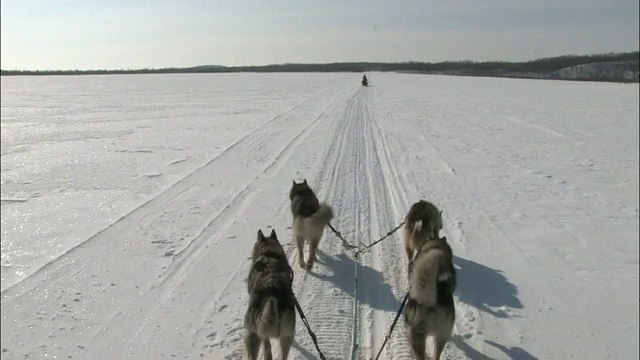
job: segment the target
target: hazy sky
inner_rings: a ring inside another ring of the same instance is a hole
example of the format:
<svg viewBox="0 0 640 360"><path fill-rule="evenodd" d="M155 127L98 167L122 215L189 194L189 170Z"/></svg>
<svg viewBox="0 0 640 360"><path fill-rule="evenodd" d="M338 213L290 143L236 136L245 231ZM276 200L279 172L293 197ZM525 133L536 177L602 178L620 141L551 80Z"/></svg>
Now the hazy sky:
<svg viewBox="0 0 640 360"><path fill-rule="evenodd" d="M229 65L257 65L292 62L311 63L363 61L394 62L398 61L491 60L519 61L558 55L637 51L639 47L639 0L375 0L288 0L209 0L1 0L1 69L107 69L181 67L212 64Z"/></svg>

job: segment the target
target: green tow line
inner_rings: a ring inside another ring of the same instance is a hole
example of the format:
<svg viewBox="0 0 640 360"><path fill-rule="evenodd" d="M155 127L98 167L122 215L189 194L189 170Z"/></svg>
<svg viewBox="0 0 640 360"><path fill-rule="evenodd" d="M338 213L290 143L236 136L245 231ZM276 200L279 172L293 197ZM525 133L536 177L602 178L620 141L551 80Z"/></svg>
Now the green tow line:
<svg viewBox="0 0 640 360"><path fill-rule="evenodd" d="M354 287L353 294L354 298L353 315L352 337L351 360L355 360L357 355L358 350L359 338L359 307L358 284L358 273L359 261L360 257L358 252L353 251L354 255Z"/></svg>

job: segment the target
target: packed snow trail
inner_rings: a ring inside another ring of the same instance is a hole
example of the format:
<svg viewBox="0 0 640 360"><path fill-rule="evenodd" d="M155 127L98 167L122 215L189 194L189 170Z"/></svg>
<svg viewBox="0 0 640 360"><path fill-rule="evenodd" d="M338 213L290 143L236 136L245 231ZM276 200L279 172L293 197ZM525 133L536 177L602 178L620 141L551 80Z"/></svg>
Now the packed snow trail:
<svg viewBox="0 0 640 360"><path fill-rule="evenodd" d="M333 233L327 230L321 248L320 266L316 266L309 275L320 281L306 282L299 295L311 310L309 317L324 320L316 326L319 339L327 338L332 345L328 356L335 359L348 358L353 346L357 347L358 358L368 357L372 350L372 342L382 339L387 325L384 316L376 313L390 313L397 309L399 295L403 290L396 287L396 282L389 282L380 261L376 263L369 259L369 254L363 254L357 267L358 284L357 309L358 313L354 315L354 271L356 260L351 251L343 248ZM380 165L374 158L375 147L369 140L372 136L369 123L374 120L368 110L371 96L370 88L361 88L349 101L324 147L327 154L318 177L312 184L318 184L318 190L328 189L328 195L319 193L333 205L336 216L332 224L353 245L370 243L390 229L401 217L385 222L389 229L376 227L378 214L375 210L376 202L373 193L377 190L382 193L386 191L384 187L376 189L374 184L385 185L372 177L381 173ZM401 264L400 251L390 252L386 261L395 264ZM356 344L345 342L355 332ZM400 244L396 241L392 247L400 250ZM380 256L373 247L372 254ZM334 345L343 342L343 346L339 348ZM370 172L376 167L376 175ZM391 237L388 242L394 242Z"/></svg>

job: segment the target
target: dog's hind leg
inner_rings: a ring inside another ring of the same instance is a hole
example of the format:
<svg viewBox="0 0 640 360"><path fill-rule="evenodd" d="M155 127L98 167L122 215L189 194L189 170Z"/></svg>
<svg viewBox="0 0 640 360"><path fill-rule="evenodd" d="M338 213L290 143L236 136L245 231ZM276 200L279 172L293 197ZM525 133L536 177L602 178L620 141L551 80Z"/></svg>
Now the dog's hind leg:
<svg viewBox="0 0 640 360"><path fill-rule="evenodd" d="M415 359L420 360L426 360L426 334L423 332L413 328L414 327L409 327L407 331L407 337Z"/></svg>
<svg viewBox="0 0 640 360"><path fill-rule="evenodd" d="M439 360L443 350L446 344L446 341L444 341L436 336L435 338L434 336L435 344L435 348L433 358L435 360Z"/></svg>
<svg viewBox="0 0 640 360"><path fill-rule="evenodd" d="M281 358L282 360L286 360L288 357L289 352L292 345L293 340L293 336L289 336L287 337L282 337L280 338Z"/></svg>
<svg viewBox="0 0 640 360"><path fill-rule="evenodd" d="M260 346L260 340L256 334L252 332L248 332L245 336L244 340L248 358L250 360L257 360Z"/></svg>
<svg viewBox="0 0 640 360"><path fill-rule="evenodd" d="M295 308L292 306L291 308L282 312L280 323L280 334L279 338L281 354L281 359L286 360L288 356L293 340L295 334L295 330L296 318Z"/></svg>
<svg viewBox="0 0 640 360"><path fill-rule="evenodd" d="M296 236L296 244L298 251L298 259L299 265L301 268L305 268L306 266L304 259L304 238L300 236Z"/></svg>
<svg viewBox="0 0 640 360"><path fill-rule="evenodd" d="M270 339L266 338L268 339L263 339L263 347L264 359L267 360L271 360L273 359L272 355L272 351L271 346Z"/></svg>
<svg viewBox="0 0 640 360"><path fill-rule="evenodd" d="M316 259L316 253L319 243L320 239L312 239L309 243L309 256L307 262L307 267L306 265L307 270L311 270Z"/></svg>

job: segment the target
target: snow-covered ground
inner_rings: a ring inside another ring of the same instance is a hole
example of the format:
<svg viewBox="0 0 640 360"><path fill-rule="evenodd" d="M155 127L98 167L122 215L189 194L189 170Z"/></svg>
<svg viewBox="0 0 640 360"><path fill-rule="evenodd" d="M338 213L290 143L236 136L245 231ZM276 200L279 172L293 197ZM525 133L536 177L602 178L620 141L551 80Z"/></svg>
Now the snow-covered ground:
<svg viewBox="0 0 640 360"><path fill-rule="evenodd" d="M242 320L247 306L246 282L250 252L258 229L277 231L295 269L294 290L327 359L349 359L355 334L356 358L368 359L379 350L406 289L406 261L399 231L355 260L328 229L320 246L319 261L309 274L296 266L291 236L288 192L292 180L306 178L319 196L335 208L333 224L351 244L374 242L400 223L412 203L424 197L444 209L444 230L454 251L458 277L455 337L445 350L446 359L638 359L639 302L639 110L637 85L370 73L370 88L359 87L360 74L225 74L32 77L3 77L1 99L2 324L1 359L83 359L244 358ZM317 358L317 354L303 323L299 320L291 358ZM387 360L410 357L400 320L383 354ZM358 268L358 293L354 296L354 271Z"/></svg>

